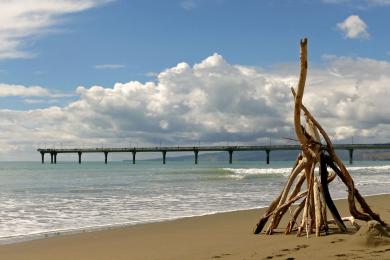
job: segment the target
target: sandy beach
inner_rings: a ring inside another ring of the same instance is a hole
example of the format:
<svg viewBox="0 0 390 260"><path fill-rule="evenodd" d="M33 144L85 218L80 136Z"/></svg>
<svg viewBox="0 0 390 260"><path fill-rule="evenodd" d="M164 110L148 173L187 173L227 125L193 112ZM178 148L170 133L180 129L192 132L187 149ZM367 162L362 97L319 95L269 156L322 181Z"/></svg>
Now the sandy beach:
<svg viewBox="0 0 390 260"><path fill-rule="evenodd" d="M390 244L385 242L375 246L366 244L366 236L358 236L354 227L349 226L349 234L340 234L334 228L330 235L317 238L313 235L309 240L304 236L298 238L294 235L277 234L270 236L252 234L253 227L264 209L257 209L194 217L157 223L145 224L107 230L60 236L13 244L0 246L0 259L307 259L311 258L320 259L390 259ZM384 220L390 223L390 195L378 195L367 197L368 202L377 213L378 211ZM345 200L339 200L336 204L343 215L347 215Z"/></svg>

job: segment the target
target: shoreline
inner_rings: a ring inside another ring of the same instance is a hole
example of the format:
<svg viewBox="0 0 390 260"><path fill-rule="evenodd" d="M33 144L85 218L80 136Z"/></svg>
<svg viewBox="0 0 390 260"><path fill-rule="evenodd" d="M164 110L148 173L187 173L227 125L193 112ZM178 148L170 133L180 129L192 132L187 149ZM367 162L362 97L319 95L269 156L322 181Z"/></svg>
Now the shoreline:
<svg viewBox="0 0 390 260"><path fill-rule="evenodd" d="M197 215L185 216L180 216L171 218L159 219L148 221L133 223L120 223L107 225L95 226L89 226L80 228L68 229L62 229L23 235L18 235L10 237L0 237L0 246L4 245L8 245L15 244L37 240L63 236L75 235L84 233L95 232L117 229L125 228L139 225L143 225L173 221L183 219L193 218L227 213L247 211L264 209L268 207L268 206L238 209L223 211L219 211L201 214ZM390 195L390 193L380 193L376 194L365 195L364 197L368 197L386 195ZM334 201L344 200L347 198L339 198L335 197Z"/></svg>
<svg viewBox="0 0 390 260"><path fill-rule="evenodd" d="M221 211L206 213L197 215L185 216L180 216L171 218L159 219L148 221L133 223L122 223L106 225L85 227L72 229L62 229L44 232L35 233L24 235L18 235L10 237L0 237L0 246L4 245L8 245L15 244L37 240L50 238L63 236L74 235L85 233L96 232L110 230L118 229L142 225L154 224L167 222L185 219L195 218L220 214L228 213L254 210L267 208L268 206L260 207L237 209L233 210ZM374 196L378 194L376 194L368 196Z"/></svg>
<svg viewBox="0 0 390 260"><path fill-rule="evenodd" d="M4 255L8 259L145 259L202 259L219 258L236 259L249 258L253 254L258 260L268 256L276 257L276 253L290 256L299 256L304 251L311 254L317 254L320 259L326 259L319 252L326 252L327 257L340 251L358 250L372 250L351 245L347 243L352 234L333 234L317 238L313 237L308 240L304 237L296 238L294 234L288 236L277 234L271 236L255 235L251 232L265 208L252 209L210 214L149 223L107 228L103 230L82 232L71 234L62 234L55 236L10 244L0 246L0 255ZM390 224L390 194L364 196L368 202L383 218L386 222ZM342 215L347 215L346 199L337 199L336 203ZM308 246L286 253L289 248L296 248L303 243ZM390 245L382 250L390 260ZM324 249L327 243L331 243L332 249ZM384 259L372 257L363 259ZM350 254L358 254L355 251Z"/></svg>

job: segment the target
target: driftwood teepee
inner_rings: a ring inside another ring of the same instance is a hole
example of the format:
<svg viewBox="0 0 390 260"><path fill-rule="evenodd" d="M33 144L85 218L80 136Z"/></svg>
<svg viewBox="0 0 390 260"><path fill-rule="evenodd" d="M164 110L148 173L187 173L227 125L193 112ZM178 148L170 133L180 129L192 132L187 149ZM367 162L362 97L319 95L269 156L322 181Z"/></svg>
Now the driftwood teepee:
<svg viewBox="0 0 390 260"><path fill-rule="evenodd" d="M285 234L290 234L293 230L297 230L298 237L304 229L308 237L315 230L316 236L320 236L321 232L328 233L328 223L335 223L342 232L347 231L344 221L349 221L358 228L359 227L355 220L356 219L367 221L372 220L376 220L385 226L386 225L377 214L372 211L364 199L354 185L354 182L345 166L335 152L330 138L318 122L302 103L307 71L307 39L303 39L300 43L300 74L297 91L292 88L292 93L295 99L294 112L294 126L297 138L300 143L302 151L299 155L293 168L286 184L282 192L271 204L264 215L259 220L254 232L256 234L260 233L268 222L265 234L271 235L279 224L283 216L291 208L290 213L291 218L285 230ZM328 184L334 180L337 175L347 187L349 210L352 216L344 218L341 217L329 193ZM301 123L301 112L302 110L306 123L304 127ZM327 206L334 219L328 220L327 215ZM291 207L294 202L301 202L295 207ZM361 209L357 209L355 201L359 203ZM314 170L319 166L319 174ZM302 191L305 182L307 189ZM301 214L301 220L297 219Z"/></svg>

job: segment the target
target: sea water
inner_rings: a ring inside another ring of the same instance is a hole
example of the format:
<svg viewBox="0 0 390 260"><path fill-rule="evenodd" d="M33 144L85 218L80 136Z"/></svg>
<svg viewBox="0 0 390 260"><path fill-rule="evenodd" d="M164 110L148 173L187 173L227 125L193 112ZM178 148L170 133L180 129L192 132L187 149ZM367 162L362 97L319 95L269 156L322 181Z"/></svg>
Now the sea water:
<svg viewBox="0 0 390 260"><path fill-rule="evenodd" d="M235 162L231 165L225 162L204 162L194 165L192 161L168 162L164 165L156 161L138 161L134 166L128 162L110 162L106 165L101 162L84 162L80 165L74 162L61 162L55 165L32 162L0 162L0 243L9 243L63 233L85 231L118 226L160 221L171 219L267 206L281 190L291 170L292 162L273 162L269 165L259 162ZM390 193L390 162L355 162L353 166L348 167L358 189L364 195ZM346 188L337 179L330 186L333 198L346 198Z"/></svg>

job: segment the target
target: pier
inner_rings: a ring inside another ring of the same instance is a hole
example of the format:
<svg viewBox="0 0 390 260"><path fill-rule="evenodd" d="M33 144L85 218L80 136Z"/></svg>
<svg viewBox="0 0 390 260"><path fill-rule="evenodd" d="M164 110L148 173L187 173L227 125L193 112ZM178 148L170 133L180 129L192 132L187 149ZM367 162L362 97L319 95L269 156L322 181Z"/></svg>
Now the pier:
<svg viewBox="0 0 390 260"><path fill-rule="evenodd" d="M296 150L301 150L300 145L265 145L261 146L178 146L174 147L170 146L162 147L143 147L139 148L134 147L124 148L68 148L64 149L48 148L40 148L36 150L41 153L41 160L42 164L45 163L45 154L50 154L50 164L57 164L57 154L71 153L78 154L78 163L81 164L82 160L82 153L100 153L104 154L104 161L107 165L109 153L132 153L132 163L136 164L136 154L143 152L156 152L162 154L162 160L163 164L166 164L166 154L169 152L194 152L194 163L198 165L198 158L199 152L222 152L224 151L228 153L228 160L231 165L233 162L233 153L241 151L264 151L266 154L266 163L270 164L270 155L271 151ZM390 143L388 144L334 144L334 148L337 150L347 150L349 153L349 163L353 164L353 154L354 150L390 150Z"/></svg>

